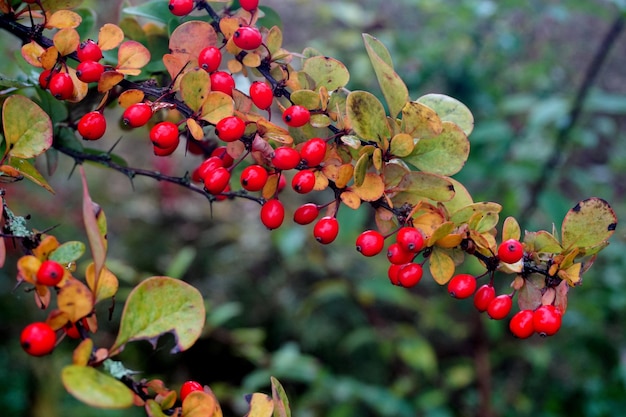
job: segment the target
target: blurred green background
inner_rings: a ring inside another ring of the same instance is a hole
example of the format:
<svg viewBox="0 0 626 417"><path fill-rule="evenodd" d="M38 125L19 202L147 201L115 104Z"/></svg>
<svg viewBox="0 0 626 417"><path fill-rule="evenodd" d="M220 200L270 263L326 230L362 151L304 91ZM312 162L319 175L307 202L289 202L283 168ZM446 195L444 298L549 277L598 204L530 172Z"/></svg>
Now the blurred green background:
<svg viewBox="0 0 626 417"><path fill-rule="evenodd" d="M137 377L162 378L174 388L191 378L212 386L227 415L245 415L244 393L268 391L270 374L278 378L287 390L295 417L400 416L618 416L626 406L626 294L620 290L624 285L626 237L621 226L584 279L584 284L570 292L569 307L560 333L548 339L515 340L509 333L507 322L494 322L474 310L471 301L453 300L427 276L414 291L393 287L387 282L385 258L364 259L353 248L357 233L372 226L372 213L365 207L355 212L340 210L341 233L336 243L324 248L312 239L310 227L285 226L270 233L258 221L258 205L245 201L228 201L210 207L204 199L169 185L137 178L132 186L123 175L88 166L92 196L105 210L109 224L109 265L123 281L112 322L106 322L108 304L98 311L103 328L96 339L103 347L111 344L125 295L142 277L164 274L185 278L204 293L209 312L206 333L189 352L170 356L171 339L164 337L155 351L146 343L133 343L120 357L128 367L142 372ZM361 41L361 32L371 33L385 43L413 99L432 91L452 95L468 105L476 117L469 162L455 178L464 183L477 201L496 201L503 205L502 217L515 215L527 230L558 228L565 212L580 200L594 195L609 200L621 220L626 216L626 37L615 23L625 15L623 1L577 0L562 1L488 0L305 1L265 0L281 17L286 49L299 52L309 45L344 62L352 73L349 88L380 93ZM66 340L52 356L42 359L26 357L16 338L25 323L46 317L21 289L14 290L14 253L1 275L0 401L4 415L42 417L71 416L141 416L143 410L103 411L84 407L65 393L57 374L69 360L73 344ZM7 186L8 202L18 214L32 214L32 225L40 229L59 224L54 233L62 240L87 240L81 227L79 179L70 175L71 164L61 156L60 167L50 180L57 193L53 196L31 185ZM200 162L196 156L152 159L145 132L119 132L125 136L117 150L132 163L179 175ZM589 67L611 27L617 32L574 125L570 125L571 108ZM93 2L96 24L119 21L122 7L143 2ZM15 61L7 60L0 64L3 74L19 74ZM3 49L17 49L14 38L1 34ZM112 125L119 119L119 109L106 110ZM510 280L504 278L495 284L504 293ZM292 209L302 198L289 195Z"/></svg>

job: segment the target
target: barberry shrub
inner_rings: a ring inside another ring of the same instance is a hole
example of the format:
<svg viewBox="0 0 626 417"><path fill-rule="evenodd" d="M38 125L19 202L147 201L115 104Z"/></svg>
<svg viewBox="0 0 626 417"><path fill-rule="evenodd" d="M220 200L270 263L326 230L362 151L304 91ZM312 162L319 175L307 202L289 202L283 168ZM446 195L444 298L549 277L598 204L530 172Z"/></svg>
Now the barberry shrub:
<svg viewBox="0 0 626 417"><path fill-rule="evenodd" d="M550 337L560 330L570 288L575 287L614 232L618 221L608 202L594 196L579 202L565 215L559 231L524 231L514 217L507 217L499 229L501 204L474 201L471 192L453 177L467 162L474 122L470 109L450 96L431 93L412 99L384 44L366 33L362 38L385 103L370 91L349 91L350 72L343 62L308 49L303 54L284 50L279 26L263 27L258 2L217 3L162 0L140 10L129 8L123 25L106 24L96 30L97 40L81 39L83 19L78 12L53 6L55 2L0 2L0 27L23 41L21 56L38 74L18 89L10 90L2 103L3 155L0 178L6 183L28 180L52 192L52 187L31 160L53 152L71 159L79 166L83 202L82 213L90 254L80 241L61 242L51 233L28 228L27 218L14 214L9 207L14 194L2 191L2 234L18 242L23 253L17 262L17 282L35 295L34 308L44 310L46 315L18 337L25 351L34 356L52 355L64 332L80 339L59 378L67 392L92 407L110 408L143 407L148 415L222 415L215 394L200 382L180 384L147 377L138 379L116 359L128 344L143 339L154 343L167 332L175 337L174 353L190 349L202 334L206 315L202 294L191 285L172 277L154 276L142 280L127 295L114 341L100 340L97 333L102 305L114 298L120 285L117 277L107 266L108 238L105 211L92 200L83 162L93 162L131 177L146 176L204 195L208 204L235 204L243 199L257 203L259 220L269 230L281 228L289 209L297 225L312 224L311 241L336 245L341 232L338 211L370 206L376 229L354 237L358 252L369 258L386 252L390 280L397 291L417 291L425 272L457 299L473 298L476 309L499 321L509 315L515 298L520 310L508 327L520 340L534 333ZM116 141L105 151L86 148L82 139L109 141L103 110L117 107L127 128L145 129L145 148L163 159L177 151L180 139L206 158L199 162L190 155L185 166L174 176L124 163L124 155L114 155ZM249 415L289 415L287 398L278 380L271 378L271 395L256 393L249 396ZM157 54L148 49L150 36L168 36L168 51ZM497 295L493 285L495 274L510 277L511 292ZM475 277L463 271L466 258L476 258L484 272ZM283 194L304 194L305 204L286 208ZM81 107L89 119L78 118L73 112L56 110L60 107ZM168 12L184 18L159 26ZM155 20L146 31L134 17ZM49 96L56 98L55 107L42 105ZM236 80L245 78L252 82L238 87Z"/></svg>

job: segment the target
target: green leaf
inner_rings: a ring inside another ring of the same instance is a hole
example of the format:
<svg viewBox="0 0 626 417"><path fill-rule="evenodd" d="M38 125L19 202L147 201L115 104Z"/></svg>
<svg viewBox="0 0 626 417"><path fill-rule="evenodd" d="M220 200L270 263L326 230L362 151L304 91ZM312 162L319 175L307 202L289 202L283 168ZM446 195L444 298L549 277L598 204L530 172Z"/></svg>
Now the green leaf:
<svg viewBox="0 0 626 417"><path fill-rule="evenodd" d="M29 82L23 80L13 79L8 78L0 73L0 87L7 88L21 88L30 87L32 84Z"/></svg>
<svg viewBox="0 0 626 417"><path fill-rule="evenodd" d="M277 11L272 8L267 6L262 5L258 7L263 13L262 18L261 16L257 22L259 27L263 27L270 28L276 26L282 29L282 24L281 15Z"/></svg>
<svg viewBox="0 0 626 417"><path fill-rule="evenodd" d="M120 330L111 352L118 353L123 349L126 343L138 340L149 340L154 347L159 337L166 333L173 333L176 339L176 346L172 349L172 353L183 351L191 347L200 336L205 320L205 309L202 296L196 288L182 281L168 277L158 276L146 279L134 288L128 296L122 314Z"/></svg>
<svg viewBox="0 0 626 417"><path fill-rule="evenodd" d="M322 86L326 87L330 92L344 86L349 82L350 75L345 65L336 59L324 56L315 56L305 60L303 64L303 71L305 72L315 81L317 90Z"/></svg>
<svg viewBox="0 0 626 417"><path fill-rule="evenodd" d="M53 135L53 129L50 117L35 103L31 100L21 95L14 95L7 98L3 105L2 121L3 125L5 139L8 145L7 152L12 156L19 158L26 159L34 157L43 153L52 145Z"/></svg>
<svg viewBox="0 0 626 417"><path fill-rule="evenodd" d="M397 187L401 192L392 199L400 203L408 203L413 204L425 198L437 201L448 201L452 199L455 193L454 186L448 178L434 174L412 171L404 175Z"/></svg>
<svg viewBox="0 0 626 417"><path fill-rule="evenodd" d="M458 100L446 95L440 94L428 94L417 99L417 102L424 104L436 111L442 121L448 121L454 123L459 126L464 133L469 136L473 130L474 124L474 119L470 110L462 103Z"/></svg>
<svg viewBox="0 0 626 417"><path fill-rule="evenodd" d="M442 125L443 129L439 135L433 138L425 139L420 139L409 156L401 158L422 171L443 175L452 175L460 171L466 162L469 155L470 147L469 141L466 135L456 124L449 122L444 122Z"/></svg>
<svg viewBox="0 0 626 417"><path fill-rule="evenodd" d="M395 118L400 112L404 105L408 102L409 98L408 90L405 84L399 76L394 70L390 55L386 48L379 40L368 34L363 34L366 49L375 72L381 89L389 108L390 115Z"/></svg>
<svg viewBox="0 0 626 417"><path fill-rule="evenodd" d="M120 381L89 366L69 365L62 369L61 378L65 389L78 400L92 407L108 409L119 409L131 407L133 404L134 396L133 392Z"/></svg>
<svg viewBox="0 0 626 417"><path fill-rule="evenodd" d="M162 0L153 0L140 4L139 6L122 8L122 12L125 14L147 18L158 21L163 23L167 23L172 18L172 14L170 12L167 7L164 7Z"/></svg>
<svg viewBox="0 0 626 417"><path fill-rule="evenodd" d="M49 259L53 260L62 264L66 265L79 259L84 253L86 249L85 244L79 241L70 241L62 244L50 254Z"/></svg>
<svg viewBox="0 0 626 417"><path fill-rule="evenodd" d="M390 148L391 154L397 157L405 157L409 155L413 152L414 146L414 140L412 136L405 133L401 133L396 135L391 139Z"/></svg>
<svg viewBox="0 0 626 417"><path fill-rule="evenodd" d="M347 115L350 120L352 127L358 136L366 140L378 143L384 138L389 138L390 132L384 108L381 102L371 93L364 91L354 91L349 94L347 98L346 105Z"/></svg>
<svg viewBox="0 0 626 417"><path fill-rule="evenodd" d="M452 178L448 178L454 187L455 193L454 197L450 200L443 203L447 210L450 215L465 207L473 204L473 200L471 195L464 185L458 181Z"/></svg>
<svg viewBox="0 0 626 417"><path fill-rule="evenodd" d="M562 245L565 249L576 247L584 249L594 247L608 240L615 230L617 225L617 218L614 211L606 201L602 199L594 197L581 201L567 213L563 221L562 228Z"/></svg>
<svg viewBox="0 0 626 417"><path fill-rule="evenodd" d="M54 194L54 190L52 188L43 176L37 170L34 165L27 160L11 156L10 156L8 160L8 165L9 165L17 170L26 178L50 192Z"/></svg>
<svg viewBox="0 0 626 417"><path fill-rule="evenodd" d="M186 104L195 112L199 110L207 99L211 87L209 75L207 72L202 69L195 69L185 73L181 79L180 83L181 95Z"/></svg>
<svg viewBox="0 0 626 417"><path fill-rule="evenodd" d="M477 203L473 203L469 205L459 209L451 216L450 220L456 224L459 225L467 222L473 217L475 213L481 213L483 216L489 213L499 213L503 207L500 204L491 202L479 202Z"/></svg>
<svg viewBox="0 0 626 417"><path fill-rule="evenodd" d="M272 396L274 404L274 408L273 417L291 417L291 413L288 399L286 393L284 389L280 383L275 377L271 377Z"/></svg>
<svg viewBox="0 0 626 417"><path fill-rule="evenodd" d="M95 266L95 276L99 277L105 262L107 249L106 238L106 230L102 231L101 228L102 224L98 220L98 214L101 212L101 208L91 200L89 193L84 167L81 165L79 168L82 180L83 190L83 200L82 209L83 219L91 251ZM97 288L97 284L93 287Z"/></svg>

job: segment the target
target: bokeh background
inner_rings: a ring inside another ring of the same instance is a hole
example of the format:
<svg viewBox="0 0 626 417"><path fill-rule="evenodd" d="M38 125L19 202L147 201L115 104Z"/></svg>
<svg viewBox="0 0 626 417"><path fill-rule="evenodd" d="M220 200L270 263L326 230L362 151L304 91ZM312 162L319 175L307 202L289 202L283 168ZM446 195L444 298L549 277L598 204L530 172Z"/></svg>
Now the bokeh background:
<svg viewBox="0 0 626 417"><path fill-rule="evenodd" d="M618 416L626 406L626 294L624 287L626 236L621 225L580 286L572 290L562 329L554 338L518 340L509 335L507 321L495 322L476 312L470 301L453 300L427 276L414 291L393 287L387 282L385 257L365 259L353 249L357 233L373 225L369 208L340 210L341 233L336 243L324 248L312 239L310 228L290 224L270 233L260 224L256 203L230 200L210 207L205 200L182 189L144 179L133 180L96 166L87 166L92 196L103 207L109 222L109 266L122 281L112 322L106 322L106 305L98 312L103 327L95 339L104 346L111 343L126 293L145 276L166 274L187 280L203 291L208 309L207 327L200 341L189 351L171 356L172 339L164 336L155 351L146 343L131 344L119 358L140 377L161 378L174 387L191 378L210 385L220 399L226 415L245 415L244 393L269 390L269 375L277 377L287 389L294 417L395 416ZM468 105L476 117L470 156L464 170L454 177L464 183L476 200L502 203L502 216L515 215L526 230L558 228L566 211L580 200L594 195L610 201L621 221L626 217L626 40L623 1L579 0L482 0L310 1L264 0L280 17L287 50L300 51L309 45L345 63L351 72L350 87L380 94L360 36L365 31L384 41L413 99L432 91L452 95ZM141 416L143 410L102 411L84 407L65 392L57 375L70 358L72 343L65 341L52 356L41 359L25 356L16 336L26 323L46 317L22 289L15 289L14 255L0 272L0 400L4 415L41 417L72 416ZM79 177L72 174L72 163L60 155L58 171L49 179L57 194L53 195L30 185L6 186L9 204L17 214L31 214L33 227L43 229L53 225L60 240L87 240L81 227ZM146 131L118 131L119 109L106 110L112 127L104 149L123 136L115 151L133 164L180 176L201 160L182 154L159 160L152 158ZM143 1L87 1L97 14L84 14L97 24L120 21L124 7L144 5ZM0 62L3 75L23 77L17 58ZM579 113L571 113L588 74L594 75ZM19 49L16 40L2 32L0 41L5 51ZM285 196L293 211L301 197ZM497 289L506 291L509 280L501 276ZM470 264L468 272L481 272ZM71 110L80 115L84 107Z"/></svg>

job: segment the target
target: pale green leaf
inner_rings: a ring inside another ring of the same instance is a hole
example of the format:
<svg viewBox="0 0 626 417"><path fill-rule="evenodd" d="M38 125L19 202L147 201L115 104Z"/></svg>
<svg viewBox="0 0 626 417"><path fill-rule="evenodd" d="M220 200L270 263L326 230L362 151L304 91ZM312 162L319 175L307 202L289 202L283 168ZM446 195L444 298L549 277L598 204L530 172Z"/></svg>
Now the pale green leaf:
<svg viewBox="0 0 626 417"><path fill-rule="evenodd" d="M92 407L108 409L119 409L131 407L133 405L134 395L132 391L120 381L89 366L70 365L63 368L61 375L62 382L66 390L78 400Z"/></svg>

